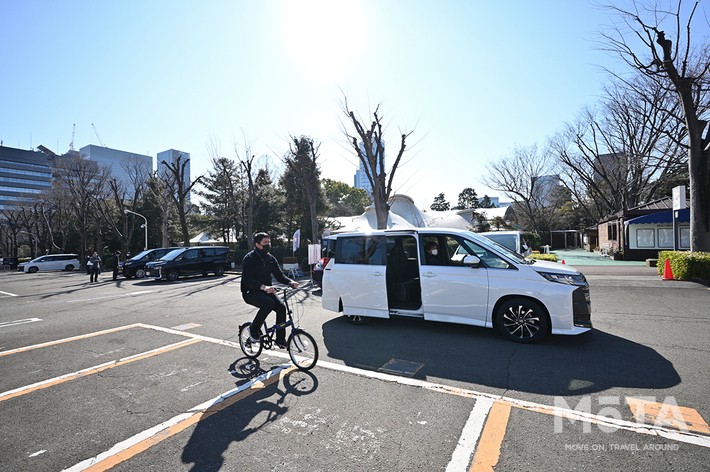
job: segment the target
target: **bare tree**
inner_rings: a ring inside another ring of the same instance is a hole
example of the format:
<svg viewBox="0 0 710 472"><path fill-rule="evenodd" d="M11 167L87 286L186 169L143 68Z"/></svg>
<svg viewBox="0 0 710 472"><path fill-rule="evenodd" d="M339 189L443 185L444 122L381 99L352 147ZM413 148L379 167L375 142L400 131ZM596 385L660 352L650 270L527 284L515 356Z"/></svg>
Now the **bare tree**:
<svg viewBox="0 0 710 472"><path fill-rule="evenodd" d="M690 8L684 8L682 0L675 0L666 2L667 8L663 9L654 4L648 9L643 2L633 2L633 8L629 10L614 6L610 7L619 14L629 29L628 36L618 28L610 33L602 33L608 42L611 50L619 54L628 64L647 76L669 86L675 92L682 111L679 118L683 121L687 132L688 162L691 204L690 209L690 242L692 251L710 251L710 133L707 116L707 92L710 79L710 46L701 43L697 49L692 44L693 22L700 1L691 2ZM641 46L633 45L629 38L639 39Z"/></svg>
<svg viewBox="0 0 710 472"><path fill-rule="evenodd" d="M388 173L385 167L385 142L383 138L383 126L379 104L373 113L373 117L369 127L364 126L362 119L356 113L350 109L346 98L344 98L342 109L354 131L353 133L344 130L346 137L351 145L364 169L373 191L372 197L374 202L378 229L386 229L390 208L389 201L392 194L392 185L394 177L406 148L406 139L411 135L413 131L401 134L398 153Z"/></svg>
<svg viewBox="0 0 710 472"><path fill-rule="evenodd" d="M626 84L617 83L606 90L606 95L598 109L585 109L574 123L567 124L565 130L551 140L551 147L561 167L560 172L566 185L591 218L596 219L617 211L630 208L665 195L669 184L685 177L686 155L675 139L668 138L682 132L680 123L663 110L671 110L675 102L667 90L654 82L640 78L635 81L627 80Z"/></svg>
<svg viewBox="0 0 710 472"><path fill-rule="evenodd" d="M97 213L97 202L107 197L106 184L109 174L107 169L99 167L96 162L87 160L80 157L67 155L56 161L54 185L65 188L63 194L69 199L68 204L79 233L80 241L80 255L83 261L89 249L88 244L89 231L92 225L96 225ZM102 251L101 231L99 226L95 231L96 240L93 249Z"/></svg>
<svg viewBox="0 0 710 472"><path fill-rule="evenodd" d="M511 155L488 165L488 174L484 179L484 183L491 188L503 192L514 201L519 220L523 222L526 227L537 233L545 233L554 228L555 212L560 195L557 194L557 175L553 173L553 166L548 153L540 151L536 145L525 147L519 147L513 150Z"/></svg>
<svg viewBox="0 0 710 472"><path fill-rule="evenodd" d="M182 232L184 246L190 246L190 238L187 220L187 213L191 210L188 207L189 195L194 186L202 180L204 176L199 176L188 183L186 168L190 160L181 153L174 162L168 162L164 160L161 163L166 169L167 180L172 186L170 194L176 207Z"/></svg>

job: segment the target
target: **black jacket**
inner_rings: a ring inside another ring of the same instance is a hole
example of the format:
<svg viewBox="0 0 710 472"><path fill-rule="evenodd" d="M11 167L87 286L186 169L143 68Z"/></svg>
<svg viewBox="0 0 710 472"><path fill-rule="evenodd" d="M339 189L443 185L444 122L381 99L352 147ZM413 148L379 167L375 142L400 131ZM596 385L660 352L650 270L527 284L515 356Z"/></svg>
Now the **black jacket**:
<svg viewBox="0 0 710 472"><path fill-rule="evenodd" d="M284 275L275 257L269 253L265 254L255 249L245 255L242 262L241 292L246 293L250 291L256 291L260 290L261 285L272 286L272 275L280 282L284 284L291 284L293 281Z"/></svg>

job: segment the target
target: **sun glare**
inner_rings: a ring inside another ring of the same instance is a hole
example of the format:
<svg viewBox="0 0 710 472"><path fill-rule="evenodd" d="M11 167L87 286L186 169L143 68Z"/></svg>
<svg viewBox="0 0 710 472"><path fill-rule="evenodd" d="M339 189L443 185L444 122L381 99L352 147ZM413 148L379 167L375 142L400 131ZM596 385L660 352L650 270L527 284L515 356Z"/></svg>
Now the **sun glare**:
<svg viewBox="0 0 710 472"><path fill-rule="evenodd" d="M358 65L360 53L365 44L366 40L363 30L363 21L361 8L357 2L329 0L312 0L290 1L282 2L282 41L291 59L301 72L311 79L323 84L339 80L352 68Z"/></svg>

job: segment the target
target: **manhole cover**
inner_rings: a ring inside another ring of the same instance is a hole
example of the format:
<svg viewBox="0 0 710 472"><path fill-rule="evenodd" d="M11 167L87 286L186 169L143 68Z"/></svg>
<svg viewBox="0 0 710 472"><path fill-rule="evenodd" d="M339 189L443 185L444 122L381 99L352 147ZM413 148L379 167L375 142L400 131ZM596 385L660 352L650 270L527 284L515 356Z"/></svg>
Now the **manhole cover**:
<svg viewBox="0 0 710 472"><path fill-rule="evenodd" d="M377 370L381 372L412 377L425 365L420 363L397 359L391 359Z"/></svg>

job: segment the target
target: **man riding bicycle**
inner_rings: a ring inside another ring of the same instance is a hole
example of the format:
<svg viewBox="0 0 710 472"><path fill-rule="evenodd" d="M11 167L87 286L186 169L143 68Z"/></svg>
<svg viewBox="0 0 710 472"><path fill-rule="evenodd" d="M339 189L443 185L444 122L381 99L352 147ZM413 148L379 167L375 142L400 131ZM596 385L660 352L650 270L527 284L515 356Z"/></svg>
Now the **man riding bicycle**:
<svg viewBox="0 0 710 472"><path fill-rule="evenodd" d="M272 275L281 283L297 288L299 284L284 275L275 257L270 254L270 238L268 234L263 232L259 232L254 235L253 240L255 248L243 257L242 266L241 291L245 302L259 309L251 325L250 342L258 342L260 337L260 329L266 318L271 311L276 311L276 323L286 322L286 308L284 304L275 294L275 289L272 285ZM281 348L286 348L285 330L277 330L275 344Z"/></svg>

